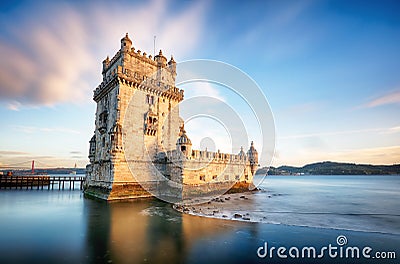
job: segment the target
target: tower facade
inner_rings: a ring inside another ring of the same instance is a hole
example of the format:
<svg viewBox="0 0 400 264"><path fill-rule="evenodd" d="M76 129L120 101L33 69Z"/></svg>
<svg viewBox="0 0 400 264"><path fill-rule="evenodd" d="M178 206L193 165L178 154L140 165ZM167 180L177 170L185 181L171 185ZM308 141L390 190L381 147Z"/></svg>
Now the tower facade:
<svg viewBox="0 0 400 264"><path fill-rule="evenodd" d="M93 99L97 103L94 134L90 141L89 158L91 163L87 165L86 189L85 194L108 200L135 197L150 196L137 182L138 178L142 179L147 177L151 180L150 175L132 175L132 170L128 165L127 157L146 167L148 162L155 158L157 152L175 149L175 143L179 133L179 125L182 121L179 116L179 109L177 105L183 98L183 91L175 87L176 64L172 57L168 62L161 51L153 58L140 50L136 51L132 46L132 42L127 33L121 40L121 45L119 50L111 60L107 57L103 62L103 79L100 85L95 89ZM128 149L122 145L125 139L135 144Z"/></svg>

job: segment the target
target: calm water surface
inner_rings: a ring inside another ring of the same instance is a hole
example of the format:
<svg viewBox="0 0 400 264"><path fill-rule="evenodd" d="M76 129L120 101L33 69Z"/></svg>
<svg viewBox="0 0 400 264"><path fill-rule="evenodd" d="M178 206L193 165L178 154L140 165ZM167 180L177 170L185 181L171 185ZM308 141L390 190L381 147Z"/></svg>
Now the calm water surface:
<svg viewBox="0 0 400 264"><path fill-rule="evenodd" d="M267 222L291 225L330 228L396 234L400 235L400 176L395 176L273 176L264 179L260 187L267 192L256 193L257 200L252 207L256 212L260 212L267 217ZM262 181L258 176L255 181Z"/></svg>
<svg viewBox="0 0 400 264"><path fill-rule="evenodd" d="M264 214L271 223L252 223L206 218L180 214L172 209L171 205L154 199L130 202L108 203L84 198L80 191L14 190L0 190L0 263L308 263L321 263L321 260L299 260L259 259L255 251L266 242L271 246L313 246L318 247L336 243L337 235L346 235L350 245L369 246L376 250L396 251L397 261L391 260L371 261L367 263L398 263L400 255L399 215L400 201L399 197L400 177L386 176L355 177L351 176L345 177L332 176L312 177L268 177L261 186L265 191L258 193L253 205L249 205L250 212ZM323 263L349 263L344 259L325 259ZM365 259L352 261L352 263L366 263Z"/></svg>

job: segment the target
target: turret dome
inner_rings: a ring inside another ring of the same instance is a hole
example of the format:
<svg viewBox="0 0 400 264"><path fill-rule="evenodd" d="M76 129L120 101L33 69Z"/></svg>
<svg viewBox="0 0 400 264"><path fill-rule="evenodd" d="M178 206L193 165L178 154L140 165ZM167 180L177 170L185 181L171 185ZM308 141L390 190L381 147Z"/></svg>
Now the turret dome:
<svg viewBox="0 0 400 264"><path fill-rule="evenodd" d="M183 126L182 125L180 133L180 137L178 139L176 144L179 145L192 145L191 141L186 134L186 131L185 131Z"/></svg>

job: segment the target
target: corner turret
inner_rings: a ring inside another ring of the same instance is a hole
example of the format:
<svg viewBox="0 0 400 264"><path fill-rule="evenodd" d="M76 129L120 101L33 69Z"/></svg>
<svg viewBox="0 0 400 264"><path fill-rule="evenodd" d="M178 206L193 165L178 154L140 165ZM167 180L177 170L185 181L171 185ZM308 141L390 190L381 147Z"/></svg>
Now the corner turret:
<svg viewBox="0 0 400 264"><path fill-rule="evenodd" d="M177 74L176 71L176 61L175 63L174 59L172 55L171 58L169 62L168 61L168 66L172 75L174 82Z"/></svg>
<svg viewBox="0 0 400 264"><path fill-rule="evenodd" d="M238 155L242 160L246 155L243 149L243 146L241 146L240 153L239 151Z"/></svg>
<svg viewBox="0 0 400 264"><path fill-rule="evenodd" d="M186 134L186 132L184 129L184 125L182 125L180 129L179 137L177 141L176 146L177 150L182 152L186 157L189 157L191 153L191 149L192 145L191 141Z"/></svg>
<svg viewBox="0 0 400 264"><path fill-rule="evenodd" d="M158 55L155 56L154 59L157 63L157 66L158 68L162 68L166 67L167 63L167 58L164 56L163 55L162 50L160 50Z"/></svg>
<svg viewBox="0 0 400 264"><path fill-rule="evenodd" d="M102 63L103 69L102 68L103 81L106 77L106 72L110 64L110 60L108 55L105 60L104 59Z"/></svg>
<svg viewBox="0 0 400 264"><path fill-rule="evenodd" d="M254 144L252 140L250 148L247 153L247 154L250 164L252 174L254 175L254 174L258 167L258 153L256 149L254 148Z"/></svg>
<svg viewBox="0 0 400 264"><path fill-rule="evenodd" d="M125 38L124 36L121 40L121 51L124 52L129 52L131 50L132 42L128 36L128 33L126 33Z"/></svg>

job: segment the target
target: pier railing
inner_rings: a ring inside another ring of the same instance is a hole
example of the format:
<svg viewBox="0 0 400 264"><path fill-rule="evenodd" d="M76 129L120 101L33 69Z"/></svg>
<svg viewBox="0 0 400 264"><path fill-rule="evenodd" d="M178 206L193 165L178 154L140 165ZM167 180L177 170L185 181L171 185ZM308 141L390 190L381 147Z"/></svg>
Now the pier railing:
<svg viewBox="0 0 400 264"><path fill-rule="evenodd" d="M75 190L75 183L79 183L79 189L82 190L85 179L85 177L81 177L59 176L10 176L0 175L0 189L35 189L39 190L40 189L54 190L55 189L62 190L67 189L71 190Z"/></svg>

